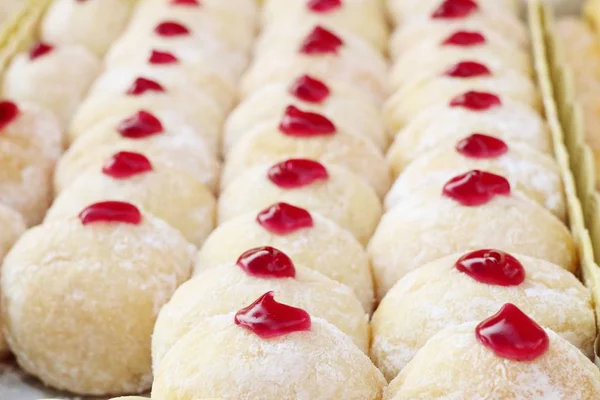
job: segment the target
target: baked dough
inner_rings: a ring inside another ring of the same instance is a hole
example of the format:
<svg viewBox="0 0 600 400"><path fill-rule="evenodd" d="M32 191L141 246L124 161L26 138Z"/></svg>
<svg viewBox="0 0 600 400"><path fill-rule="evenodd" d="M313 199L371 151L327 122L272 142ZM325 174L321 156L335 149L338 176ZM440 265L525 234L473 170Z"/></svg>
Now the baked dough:
<svg viewBox="0 0 600 400"><path fill-rule="evenodd" d="M266 340L234 323L234 313L207 319L178 341L166 355L157 371L151 396L163 400L192 400L200 396L219 396L232 399L245 398L256 400L296 400L300 398L327 400L376 400L381 399L385 379L364 353L353 344L349 337L321 318L312 317L311 328L309 332L298 332Z"/></svg>
<svg viewBox="0 0 600 400"><path fill-rule="evenodd" d="M577 270L578 262L573 240L564 224L547 210L520 193L514 191L509 195L498 195L484 205L469 207L441 194L439 188L429 188L417 192L399 202L384 215L368 247L373 269L379 300L403 276L426 263L447 255L472 249L492 247L503 251L531 256L552 262L572 272Z"/></svg>
<svg viewBox="0 0 600 400"><path fill-rule="evenodd" d="M482 320L493 314L505 303L512 302L541 325L551 329L576 346L588 357L592 357L595 332L594 314L589 292L574 275L549 262L521 255L512 254L522 265L525 271L525 281L517 286L502 286L481 283L456 269L455 264L463 255L462 253L438 259L406 275L384 297L373 317L371 323L373 338L370 356L388 380L392 380L434 334L447 327L475 320Z"/></svg>
<svg viewBox="0 0 600 400"><path fill-rule="evenodd" d="M2 308L8 342L19 364L26 372L37 377L48 386L82 395L98 395L144 392L152 384L151 361L151 334L155 320L162 305L167 302L177 287L189 277L194 249L179 233L161 220L142 213L141 223L97 222L84 225L77 216L35 227L23 235L5 259L1 274Z"/></svg>
<svg viewBox="0 0 600 400"><path fill-rule="evenodd" d="M434 400L492 398L505 399L534 400L543 398L552 399L586 400L598 398L600 394L600 373L597 367L578 349L549 329L545 330L549 338L549 350L542 356L531 362L513 361L501 358L485 347L476 339L475 329L478 322L469 322L464 324L443 330L430 339L401 373L390 384L385 392L384 400Z"/></svg>

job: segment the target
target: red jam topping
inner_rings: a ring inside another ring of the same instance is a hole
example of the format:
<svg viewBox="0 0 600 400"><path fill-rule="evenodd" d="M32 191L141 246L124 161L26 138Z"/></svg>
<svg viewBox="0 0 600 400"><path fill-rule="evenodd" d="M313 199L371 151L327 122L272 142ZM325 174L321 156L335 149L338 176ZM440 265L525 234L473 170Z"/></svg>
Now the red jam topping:
<svg viewBox="0 0 600 400"><path fill-rule="evenodd" d="M477 325L475 332L477 338L484 346L488 348L498 356L507 359L517 361L532 361L543 355L549 349L549 338L545 330L513 304L507 303L494 315Z"/></svg>
<svg viewBox="0 0 600 400"><path fill-rule="evenodd" d="M320 26L316 26L313 30L305 39L302 43L299 52L310 55L315 54L326 54L330 53L337 54L338 50L343 44L343 40L330 31Z"/></svg>
<svg viewBox="0 0 600 400"><path fill-rule="evenodd" d="M273 205L260 212L257 216L257 222L263 227L270 232L277 235L285 235L290 234L302 229L313 227L313 220L311 215L307 210L285 203L280 202Z"/></svg>
<svg viewBox="0 0 600 400"><path fill-rule="evenodd" d="M170 3L172 5L195 6L200 6L200 2L197 0L171 0Z"/></svg>
<svg viewBox="0 0 600 400"><path fill-rule="evenodd" d="M294 278L296 273L294 265L292 261L286 254L279 250L272 247L267 246L252 249L245 252L238 258L237 265L249 275L264 278Z"/></svg>
<svg viewBox="0 0 600 400"><path fill-rule="evenodd" d="M317 181L327 180L329 176L327 170L324 165L316 161L307 159L290 159L276 164L271 167L268 172L268 176L269 180L279 187L286 189L292 189L307 186Z"/></svg>
<svg viewBox="0 0 600 400"><path fill-rule="evenodd" d="M313 78L307 75L303 75L294 82L289 89L289 93L291 94L300 100L311 103L321 103L330 95L330 91L326 84L319 80Z"/></svg>
<svg viewBox="0 0 600 400"><path fill-rule="evenodd" d="M166 64L170 64L177 63L178 61L177 57L173 55L173 54L169 52L165 52L154 50L152 50L151 54L148 60L150 64L160 64L158 65Z"/></svg>
<svg viewBox="0 0 600 400"><path fill-rule="evenodd" d="M342 7L342 0L308 0L307 7L312 11L320 13L325 13L334 11Z"/></svg>
<svg viewBox="0 0 600 400"><path fill-rule="evenodd" d="M43 42L37 42L31 49L29 53L29 56L30 60L34 60L47 54L51 52L54 48L54 46L48 44Z"/></svg>
<svg viewBox="0 0 600 400"><path fill-rule="evenodd" d="M442 42L443 45L448 45L466 47L481 45L486 43L486 39L484 35L478 32L462 31L457 31L451 35Z"/></svg>
<svg viewBox="0 0 600 400"><path fill-rule="evenodd" d="M458 142L455 149L461 154L467 157L472 158L487 159L500 157L501 156L508 152L508 147L506 143L500 139L483 134L475 133Z"/></svg>
<svg viewBox="0 0 600 400"><path fill-rule="evenodd" d="M118 131L123 137L133 139L141 139L164 132L163 126L159 119L150 113L142 110L121 122L118 127Z"/></svg>
<svg viewBox="0 0 600 400"><path fill-rule="evenodd" d="M286 335L294 332L307 331L311 330L311 317L305 310L280 303L275 300L273 292L267 292L253 303L237 312L234 319L235 324L244 328L254 333L263 339L267 339Z"/></svg>
<svg viewBox="0 0 600 400"><path fill-rule="evenodd" d="M143 77L138 77L127 91L126 94L136 96L141 95L149 91L152 92L165 92L164 87L157 82Z"/></svg>
<svg viewBox="0 0 600 400"><path fill-rule="evenodd" d="M481 283L508 287L520 285L525 279L525 271L523 266L516 258L509 254L499 250L486 249L471 252L463 256L456 262L455 266L457 270L468 275L473 279Z"/></svg>
<svg viewBox="0 0 600 400"><path fill-rule="evenodd" d="M473 78L487 76L491 76L491 71L483 64L476 62L468 61L464 61L456 64L449 68L444 74L444 75L455 78Z"/></svg>
<svg viewBox="0 0 600 400"><path fill-rule="evenodd" d="M79 218L83 225L99 222L118 222L137 225L141 223L142 217L138 208L132 204L126 202L116 201L107 201L93 204L84 209L79 215Z"/></svg>
<svg viewBox="0 0 600 400"><path fill-rule="evenodd" d="M190 33L189 29L180 23L170 21L161 23L155 27L155 32L159 35L165 37L172 37L189 35Z"/></svg>
<svg viewBox="0 0 600 400"><path fill-rule="evenodd" d="M510 184L506 178L492 173L477 170L473 170L464 174L455 177L445 184L443 191L444 195L453 199L465 206L477 206L485 204L492 200L495 196L504 195L510 195L511 191Z"/></svg>
<svg viewBox="0 0 600 400"><path fill-rule="evenodd" d="M465 18L473 13L478 10L478 6L476 2L472 0L446 0L432 13L432 18L437 19L454 19Z"/></svg>
<svg viewBox="0 0 600 400"><path fill-rule="evenodd" d="M285 111L285 113L279 126L279 129L284 133L290 136L303 137L326 136L335 134L336 128L334 124L326 117L320 114L309 112L305 112L293 106L288 106Z"/></svg>
<svg viewBox="0 0 600 400"><path fill-rule="evenodd" d="M10 101L0 101L0 130L2 130L17 118L20 112L18 106L14 103Z"/></svg>
<svg viewBox="0 0 600 400"><path fill-rule="evenodd" d="M122 151L115 154L111 158L103 167L102 172L106 175L118 179L126 179L136 175L152 171L153 167L148 158L143 155L138 153Z"/></svg>
<svg viewBox="0 0 600 400"><path fill-rule="evenodd" d="M501 101L499 97L493 94L486 92L469 91L452 99L450 103L450 107L460 107L475 111L485 111L491 108L501 106Z"/></svg>

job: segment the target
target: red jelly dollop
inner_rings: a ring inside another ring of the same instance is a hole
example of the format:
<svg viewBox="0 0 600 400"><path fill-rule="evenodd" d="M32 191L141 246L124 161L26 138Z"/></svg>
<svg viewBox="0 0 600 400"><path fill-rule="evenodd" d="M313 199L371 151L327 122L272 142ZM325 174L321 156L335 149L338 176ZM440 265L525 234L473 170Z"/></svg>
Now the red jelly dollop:
<svg viewBox="0 0 600 400"><path fill-rule="evenodd" d="M300 100L311 103L322 103L330 94L330 90L326 84L321 81L304 74L292 84L289 89L290 94L291 94Z"/></svg>
<svg viewBox="0 0 600 400"><path fill-rule="evenodd" d="M51 52L54 48L55 47L51 45L43 42L37 42L31 49L29 53L29 56L30 60L34 60L47 54Z"/></svg>
<svg viewBox="0 0 600 400"><path fill-rule="evenodd" d="M313 220L311 215L307 210L285 203L280 202L273 205L260 212L257 216L257 221L260 225L273 234L282 235L286 235L302 229L313 227Z"/></svg>
<svg viewBox="0 0 600 400"><path fill-rule="evenodd" d="M254 302L236 313L234 320L235 324L249 330L264 339L277 337L289 334L294 332L307 331L311 330L311 317L305 310L280 303L275 300L273 292L267 292Z"/></svg>
<svg viewBox="0 0 600 400"><path fill-rule="evenodd" d="M500 139L483 134L475 133L458 142L455 149L461 154L467 157L485 159L500 157L508 152L508 147L506 143Z"/></svg>
<svg viewBox="0 0 600 400"><path fill-rule="evenodd" d="M299 52L306 54L326 54L331 53L336 54L343 43L342 39L330 31L320 26L316 26L313 30L304 40L302 43Z"/></svg>
<svg viewBox="0 0 600 400"><path fill-rule="evenodd" d="M163 22L155 27L155 32L159 35L165 37L172 37L189 35L190 33L189 29L183 25L176 22L169 21L167 22Z"/></svg>
<svg viewBox="0 0 600 400"><path fill-rule="evenodd" d="M200 6L200 2L197 0L171 0L170 3L170 4L175 5L194 6Z"/></svg>
<svg viewBox="0 0 600 400"><path fill-rule="evenodd" d="M510 184L506 178L492 173L477 170L473 170L464 174L455 177L445 184L443 191L444 195L453 199L466 206L477 206L485 204L492 200L495 196L502 195L510 195L511 191Z"/></svg>
<svg viewBox="0 0 600 400"><path fill-rule="evenodd" d="M485 92L469 91L452 99L450 103L450 107L460 107L472 110L473 111L484 111L494 107L501 106L501 101L499 97L491 93Z"/></svg>
<svg viewBox="0 0 600 400"><path fill-rule="evenodd" d="M121 151L112 156L104 166L102 170L103 173L116 179L126 179L136 175L152 171L153 169L151 162L142 154L131 152Z"/></svg>
<svg viewBox="0 0 600 400"><path fill-rule="evenodd" d="M457 270L466 274L475 280L482 283L501 286L517 286L524 282L525 278L525 271L523 266L516 258L509 254L499 250L486 249L471 252L463 256L456 262L455 266Z"/></svg>
<svg viewBox="0 0 600 400"><path fill-rule="evenodd" d="M515 361L532 361L543 355L549 349L549 337L543 328L525 314L516 306L508 302L494 315L477 325L475 332L477 338L484 346L488 348L498 356Z"/></svg>
<svg viewBox="0 0 600 400"><path fill-rule="evenodd" d="M278 128L284 133L290 136L303 137L324 136L333 134L337 131L335 125L326 117L317 113L305 112L293 106L288 106L285 111L284 115Z"/></svg>
<svg viewBox="0 0 600 400"><path fill-rule="evenodd" d="M478 6L476 2L472 0L446 0L432 13L432 18L437 19L452 19L465 18L473 13L478 10Z"/></svg>
<svg viewBox="0 0 600 400"><path fill-rule="evenodd" d="M271 167L268 172L268 176L269 180L279 187L286 189L292 189L310 185L317 181L327 180L329 176L327 170L324 165L316 161L307 159L290 159L276 164Z"/></svg>
<svg viewBox="0 0 600 400"><path fill-rule="evenodd" d="M119 125L117 130L123 137L133 139L139 139L158 134L164 132L163 126L159 119L149 112L143 110L130 117L122 121Z"/></svg>
<svg viewBox="0 0 600 400"><path fill-rule="evenodd" d="M467 47L481 45L487 43L484 35L478 32L462 31L457 31L451 35L442 42L443 45L447 45Z"/></svg>
<svg viewBox="0 0 600 400"><path fill-rule="evenodd" d="M130 203L118 201L106 201L93 204L84 209L79 215L79 218L83 225L99 222L118 222L130 224L140 224L142 219L141 213L137 207Z"/></svg>
<svg viewBox="0 0 600 400"><path fill-rule="evenodd" d="M491 71L483 64L476 62L468 61L464 61L456 64L449 68L444 74L444 75L455 78L471 78L487 76L491 76Z"/></svg>
<svg viewBox="0 0 600 400"><path fill-rule="evenodd" d="M157 64L161 65L166 64L170 64L177 63L178 61L177 57L172 54L173 53L168 52L164 52L156 50L152 50L151 54L149 58L149 63L152 64Z"/></svg>
<svg viewBox="0 0 600 400"><path fill-rule="evenodd" d="M333 11L339 8L343 5L341 0L309 0L307 3L307 7L312 11L321 13L325 13Z"/></svg>
<svg viewBox="0 0 600 400"><path fill-rule="evenodd" d="M165 88L156 81L141 77L138 77L127 91L126 94L136 96L141 95L147 92L165 92Z"/></svg>
<svg viewBox="0 0 600 400"><path fill-rule="evenodd" d="M236 264L249 275L264 278L294 278L296 273L294 265L292 261L286 254L279 250L269 246L265 246L252 249L245 252L239 257Z"/></svg>
<svg viewBox="0 0 600 400"><path fill-rule="evenodd" d="M8 101L0 101L0 130L2 130L17 118L20 112L19 108L14 102Z"/></svg>

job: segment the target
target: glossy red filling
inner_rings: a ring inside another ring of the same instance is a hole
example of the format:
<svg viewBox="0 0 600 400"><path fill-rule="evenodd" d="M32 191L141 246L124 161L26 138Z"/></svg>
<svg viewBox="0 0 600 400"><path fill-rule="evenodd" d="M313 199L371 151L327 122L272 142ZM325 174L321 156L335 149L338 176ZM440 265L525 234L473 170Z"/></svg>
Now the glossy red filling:
<svg viewBox="0 0 600 400"><path fill-rule="evenodd" d="M487 284L507 287L512 286L517 286L524 282L526 275L523 265L513 256L503 251L491 249L483 249L468 253L463 256L456 262L455 266L457 270L466 274L476 281Z"/></svg>
<svg viewBox="0 0 600 400"><path fill-rule="evenodd" d="M458 19L467 17L478 10L478 6L476 2L472 0L445 0L432 14L432 18L437 19Z"/></svg>
<svg viewBox="0 0 600 400"><path fill-rule="evenodd" d="M507 144L502 140L495 137L477 133L475 133L458 142L455 149L461 154L467 157L471 158L486 159L497 158L507 153L509 149Z"/></svg>
<svg viewBox="0 0 600 400"><path fill-rule="evenodd" d="M442 42L443 45L448 45L466 47L476 46L481 45L486 43L486 39L484 35L478 32L464 31L457 31L451 35Z"/></svg>
<svg viewBox="0 0 600 400"><path fill-rule="evenodd" d="M194 6L199 6L201 5L199 1L197 0L170 0L170 4L175 5Z"/></svg>
<svg viewBox="0 0 600 400"><path fill-rule="evenodd" d="M321 81L311 77L308 75L304 75L298 78L290 87L288 92L300 100L311 103L322 103L330 94L330 90L326 84Z"/></svg>
<svg viewBox="0 0 600 400"><path fill-rule="evenodd" d="M249 275L262 278L294 278L296 274L295 268L293 262L286 254L279 250L269 246L265 246L252 249L245 252L239 257L236 264Z"/></svg>
<svg viewBox="0 0 600 400"><path fill-rule="evenodd" d="M139 139L162 133L164 132L163 126L159 119L149 112L143 110L130 117L122 121L119 125L117 129L121 136L132 139Z"/></svg>
<svg viewBox="0 0 600 400"><path fill-rule="evenodd" d="M494 94L486 92L469 91L452 99L450 103L450 107L459 107L479 112L488 110L494 107L498 107L502 105L500 98Z"/></svg>
<svg viewBox="0 0 600 400"><path fill-rule="evenodd" d="M308 159L290 159L273 165L269 170L267 175L270 181L281 188L290 189L299 188L313 184L314 182L327 180L329 176L326 167L317 161Z"/></svg>
<svg viewBox="0 0 600 400"><path fill-rule="evenodd" d="M148 61L151 64L161 65L178 63L179 60L172 53L168 52L164 52L156 50L152 50L151 54Z"/></svg>
<svg viewBox="0 0 600 400"><path fill-rule="evenodd" d="M479 206L487 203L497 196L508 196L511 192L511 186L507 179L499 175L483 171L473 170L464 174L455 177L445 184L443 191L444 195L455 200L465 206Z"/></svg>
<svg viewBox="0 0 600 400"><path fill-rule="evenodd" d="M334 11L342 7L342 0L309 0L307 3L307 7L312 11L320 13L325 13Z"/></svg>
<svg viewBox="0 0 600 400"><path fill-rule="evenodd" d="M336 127L329 119L321 114L303 111L294 106L288 106L285 111L284 115L279 126L280 131L289 136L302 137L327 136L332 135L336 133Z"/></svg>
<svg viewBox="0 0 600 400"><path fill-rule="evenodd" d="M474 78L478 77L491 76L491 71L483 64L476 62L468 61L464 61L456 64L449 68L443 75L455 78Z"/></svg>
<svg viewBox="0 0 600 400"><path fill-rule="evenodd" d="M6 101L0 101L0 130L3 130L11 123L17 118L20 112L19 108L16 103L10 101L4 100Z"/></svg>
<svg viewBox="0 0 600 400"><path fill-rule="evenodd" d="M102 172L106 175L118 179L126 179L141 174L152 171L153 169L152 165L148 158L141 154L133 152L122 151L115 154L111 158L103 167Z"/></svg>
<svg viewBox="0 0 600 400"><path fill-rule="evenodd" d="M181 24L176 22L169 21L167 22L163 22L159 24L155 27L155 32L160 36L166 37L170 37L185 36L191 34L188 28Z"/></svg>
<svg viewBox="0 0 600 400"><path fill-rule="evenodd" d="M54 48L55 47L51 45L43 42L37 42L31 49L29 53L29 56L30 60L34 60L45 55L49 54Z"/></svg>
<svg viewBox="0 0 600 400"><path fill-rule="evenodd" d="M330 31L320 26L316 26L313 30L303 41L299 50L302 53L310 55L321 54L337 54L340 47L344 44L342 39Z"/></svg>
<svg viewBox="0 0 600 400"><path fill-rule="evenodd" d="M106 222L110 223L114 222L138 225L141 223L142 217L138 208L130 203L118 201L106 201L93 204L84 209L79 215L79 218L83 225L101 222Z"/></svg>
<svg viewBox="0 0 600 400"><path fill-rule="evenodd" d="M263 227L270 232L277 235L285 235L290 234L302 229L313 227L313 220L311 214L306 210L286 203L280 202L269 207L260 212L257 216L257 222Z"/></svg>
<svg viewBox="0 0 600 400"><path fill-rule="evenodd" d="M137 77L126 93L130 95L136 96L144 94L147 92L165 92L164 87L157 82L153 80L141 77Z"/></svg>

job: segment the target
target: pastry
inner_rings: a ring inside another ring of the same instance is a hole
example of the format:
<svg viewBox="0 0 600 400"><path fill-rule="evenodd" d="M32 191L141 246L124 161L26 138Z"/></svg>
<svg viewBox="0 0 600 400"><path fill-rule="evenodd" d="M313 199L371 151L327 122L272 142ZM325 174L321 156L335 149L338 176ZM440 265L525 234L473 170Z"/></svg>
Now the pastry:
<svg viewBox="0 0 600 400"><path fill-rule="evenodd" d="M512 304L505 304L498 313L481 322L469 322L442 330L431 338L406 367L391 383L385 392L384 400L422 400L477 399L489 398L526 400L553 399L585 400L598 398L600 394L600 373L597 367L577 348L551 330L543 328Z"/></svg>
<svg viewBox="0 0 600 400"><path fill-rule="evenodd" d="M353 233L360 243L366 244L374 231L381 216L381 204L375 192L365 183L345 168L334 165L324 165L316 161L303 159L289 159L275 164L261 165L251 168L231 182L221 194L219 201L218 219L220 223L244 213L258 211L276 202L286 202L318 213L329 218L345 229Z"/></svg>
<svg viewBox="0 0 600 400"><path fill-rule="evenodd" d="M181 232L189 242L197 246L201 244L215 227L216 201L210 190L193 175L184 171L175 169L154 161L142 154L129 152L119 152L112 156L101 169L94 170L89 169L81 174L59 195L46 215L46 221L52 221L72 216L87 205L106 199L128 201L155 216L162 219Z"/></svg>
<svg viewBox="0 0 600 400"><path fill-rule="evenodd" d="M484 249L452 255L436 260L406 275L384 297L373 317L371 323L373 338L370 356L389 381L393 379L434 334L447 327L485 318L497 311L505 302L512 302L543 326L551 329L576 346L588 357L592 356L596 329L593 309L589 292L574 275L547 261L491 249Z"/></svg>
<svg viewBox="0 0 600 400"><path fill-rule="evenodd" d="M150 338L155 320L162 305L167 302L179 284L189 278L193 249L178 232L162 221L142 212L131 204L120 202L103 202L87 206L78 216L44 224L27 231L16 244L5 259L1 274L2 308L8 342L20 366L49 386L81 395L96 395L138 393L148 389L152 383Z"/></svg>
<svg viewBox="0 0 600 400"><path fill-rule="evenodd" d="M531 256L552 262L572 272L577 270L577 255L570 233L561 221L544 208L522 194L512 190L507 179L495 174L475 170L450 179L441 190L434 187L415 192L398 203L384 215L368 247L374 273L379 300L404 275L426 263L447 255L472 249L492 247L504 251Z"/></svg>
<svg viewBox="0 0 600 400"><path fill-rule="evenodd" d="M154 371L158 369L165 354L182 338L197 325L201 325L208 317L234 312L251 303L268 291L280 302L305 309L311 316L323 318L349 336L362 351L368 354L369 340L368 316L350 288L329 279L317 272L300 265L295 265L286 254L272 247L260 247L248 250L241 254L236 262L209 269L199 274L181 286L161 311L156 323L152 341Z"/></svg>
<svg viewBox="0 0 600 400"><path fill-rule="evenodd" d="M10 98L14 100L34 103L53 112L66 128L70 119L76 108L82 100L93 81L100 72L101 64L95 55L82 46L61 45L57 46L39 41L26 53L20 53L15 56L4 74L2 86L2 95L6 98Z"/></svg>
<svg viewBox="0 0 600 400"><path fill-rule="evenodd" d="M257 212L246 213L223 223L208 237L197 256L195 266L195 273L198 274L207 269L234 262L238 254L250 248L267 245L283 250L296 264L316 270L329 278L342 283L351 288L367 312L371 312L373 307L373 281L368 257L366 252L352 234L340 227L331 220L313 211L309 211L283 203L277 203Z"/></svg>
<svg viewBox="0 0 600 400"><path fill-rule="evenodd" d="M428 186L433 186L441 190L444 184L452 177L473 169L488 171L506 177L514 188L524 193L551 211L562 220L566 222L566 202L558 163L551 157L521 143L515 142L509 144L495 137L479 134L472 134L458 141L445 142L435 148L424 153L408 165L399 176L386 196L385 207L390 209L403 199L411 196L413 192Z"/></svg>

